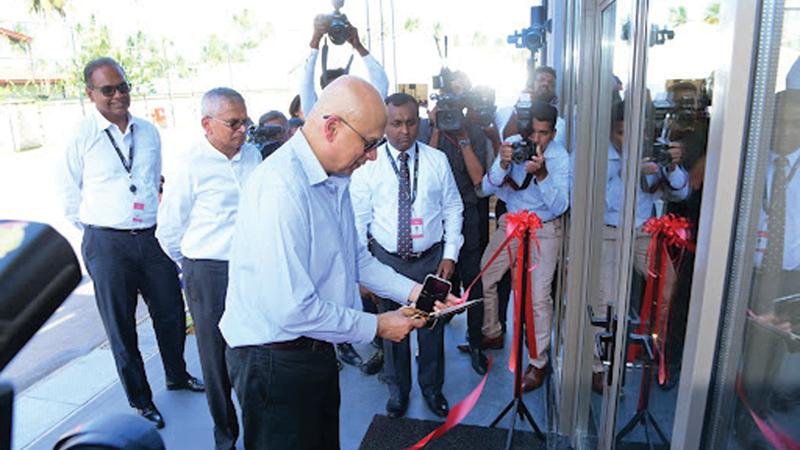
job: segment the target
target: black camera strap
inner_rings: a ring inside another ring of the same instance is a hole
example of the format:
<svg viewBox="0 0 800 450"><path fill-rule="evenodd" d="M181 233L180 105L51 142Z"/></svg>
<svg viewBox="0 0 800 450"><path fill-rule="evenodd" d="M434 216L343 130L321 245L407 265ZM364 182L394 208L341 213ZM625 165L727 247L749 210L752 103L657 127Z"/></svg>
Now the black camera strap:
<svg viewBox="0 0 800 450"><path fill-rule="evenodd" d="M412 206L416 198L418 187L419 158L419 152L418 143L415 143L414 168L413 180L412 187L412 191L409 204ZM400 173L394 158L391 153L389 149L388 143L387 142L385 149L387 156L399 181L400 178Z"/></svg>
<svg viewBox="0 0 800 450"><path fill-rule="evenodd" d="M521 185L517 184L515 180L512 177L510 173L504 178L504 183L508 184L514 191L524 190L528 188L533 178L533 173L527 173L526 176Z"/></svg>
<svg viewBox="0 0 800 450"><path fill-rule="evenodd" d="M109 130L105 129L104 131L114 148L123 167L130 177L133 175L131 175L134 157L134 124L131 124L130 129L131 139L131 143L129 147L129 156L127 161L121 150ZM133 193L135 193L137 189L135 185L131 183L129 190Z"/></svg>

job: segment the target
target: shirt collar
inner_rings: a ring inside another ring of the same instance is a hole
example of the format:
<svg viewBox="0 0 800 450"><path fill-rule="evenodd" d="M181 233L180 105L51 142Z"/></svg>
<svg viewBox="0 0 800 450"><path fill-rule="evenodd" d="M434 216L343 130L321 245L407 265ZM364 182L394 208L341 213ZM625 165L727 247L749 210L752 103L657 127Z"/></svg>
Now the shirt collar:
<svg viewBox="0 0 800 450"><path fill-rule="evenodd" d="M395 148L390 144L387 139L386 145L389 149L390 153L395 161L399 160L400 151ZM405 152L411 160L414 156L415 150L417 146L417 141L415 141Z"/></svg>
<svg viewBox="0 0 800 450"><path fill-rule="evenodd" d="M770 154L770 161L774 162L778 158L782 156L786 157L788 161L788 166L792 168L800 156L800 147L790 153L783 155L779 155L778 153L772 152Z"/></svg>
<svg viewBox="0 0 800 450"><path fill-rule="evenodd" d="M245 146L249 144L245 143L240 147L238 152L229 160L222 152L217 149L208 141L207 137L203 137L204 147L216 157L218 157L227 161L237 161L241 160L243 151Z"/></svg>
<svg viewBox="0 0 800 450"><path fill-rule="evenodd" d="M98 126L101 131L106 130L114 124L113 124L98 111L96 107L93 110L93 115L95 122ZM126 130L120 130L124 135L132 126L134 122L133 116L128 111L128 124Z"/></svg>
<svg viewBox="0 0 800 450"><path fill-rule="evenodd" d="M613 144L609 143L608 150L608 159L611 160L620 160L621 158L620 154L617 151Z"/></svg>
<svg viewBox="0 0 800 450"><path fill-rule="evenodd" d="M315 154L310 146L301 129L293 135L289 142L298 158L309 181L312 186L326 181L329 177Z"/></svg>

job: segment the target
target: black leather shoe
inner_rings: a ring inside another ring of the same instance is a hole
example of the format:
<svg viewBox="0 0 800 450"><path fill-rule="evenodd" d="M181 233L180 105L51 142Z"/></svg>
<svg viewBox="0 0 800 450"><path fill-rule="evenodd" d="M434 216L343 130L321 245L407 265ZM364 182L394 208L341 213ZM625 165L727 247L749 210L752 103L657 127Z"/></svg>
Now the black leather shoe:
<svg viewBox="0 0 800 450"><path fill-rule="evenodd" d="M460 352L465 353L470 353L470 345L467 343L462 343L457 345L457 348Z"/></svg>
<svg viewBox="0 0 800 450"><path fill-rule="evenodd" d="M151 404L146 406L142 408L136 408L139 415L151 422L159 429L164 428L165 424L162 416L158 410L156 409L155 405L151 403Z"/></svg>
<svg viewBox="0 0 800 450"><path fill-rule="evenodd" d="M471 365L475 372L480 375L484 375L487 371L488 365L488 359L481 349L472 347L474 348L470 348Z"/></svg>
<svg viewBox="0 0 800 450"><path fill-rule="evenodd" d="M186 381L179 383L167 382L166 386L167 390L173 391L178 390L186 390L194 392L204 392L205 388L204 383L192 376L188 376Z"/></svg>
<svg viewBox="0 0 800 450"><path fill-rule="evenodd" d="M390 418L397 418L402 417L405 413L407 409L408 405L408 397L398 393L396 394L392 394L391 393L386 405L387 416Z"/></svg>
<svg viewBox="0 0 800 450"><path fill-rule="evenodd" d="M360 366L363 362L361 357L355 350L351 344L347 343L343 343L341 344L337 344L337 347L340 360L345 363L354 366Z"/></svg>
<svg viewBox="0 0 800 450"><path fill-rule="evenodd" d="M362 364L360 368L363 373L367 375L373 375L377 373L382 369L384 362L384 351L379 349L375 351L375 352L369 360Z"/></svg>
<svg viewBox="0 0 800 450"><path fill-rule="evenodd" d="M440 417L446 417L449 412L449 406L447 401L441 392L434 392L436 393L426 394L424 396L427 405L431 411L435 414Z"/></svg>

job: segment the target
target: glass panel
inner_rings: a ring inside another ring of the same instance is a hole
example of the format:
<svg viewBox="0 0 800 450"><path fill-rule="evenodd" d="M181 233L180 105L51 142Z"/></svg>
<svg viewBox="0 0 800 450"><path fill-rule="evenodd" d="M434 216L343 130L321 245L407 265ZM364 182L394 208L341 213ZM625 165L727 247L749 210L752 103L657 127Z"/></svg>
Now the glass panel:
<svg viewBox="0 0 800 450"><path fill-rule="evenodd" d="M755 249L754 256L747 265L752 278L747 308L742 310L734 320L744 320L744 332L738 335L732 347L742 350L735 381L723 393L733 406L714 419L730 423L724 438L726 448L739 449L764 448L798 448L800 441L800 318L800 184L800 128L797 121L800 113L800 1L766 2L761 27L769 31L758 45L758 62L759 70L755 83L766 87L768 94L762 98L752 98L751 116L761 120L763 127L754 126L749 132L753 136L762 136L750 142L744 174L757 172L762 183L756 187L753 204L757 211L757 222L747 240ZM722 357L731 358L729 351ZM739 221L749 219L740 215Z"/></svg>
<svg viewBox="0 0 800 450"><path fill-rule="evenodd" d="M619 229L620 224L619 217L625 183L625 168L622 140L626 126L622 113L623 107L623 93L628 84L631 54L630 37L630 1L621 0L609 5L602 13L601 68L600 84L601 88L598 109L596 147L598 152L595 177L597 181L594 203L605 205L603 213L603 243L595 248L600 251L599 261L601 270L596 285L600 288L592 290L598 294L590 298L592 312L596 319L608 319L607 307L615 303L616 293L616 283L619 273L620 236ZM604 428L605 409L604 404L605 371L604 362L612 358L610 341L595 347L592 368L592 394L587 433L590 439L585 443L594 448L597 444L597 438ZM607 327L593 327L592 334L599 336L608 331Z"/></svg>
<svg viewBox="0 0 800 450"><path fill-rule="evenodd" d="M644 101L644 123L643 136L637 148L623 151L622 163L626 164L625 154L638 159L634 193L635 203L630 284L624 288L612 276L602 285L605 292L628 291L628 338L617 409L615 442L617 448L637 448L644 443L656 446L668 446L673 426L686 323L692 279L694 256L691 251L699 217L711 100L709 95L716 61L714 56L723 53L714 38L718 26L718 2L675 0L649 3ZM616 193L612 176L614 151L625 132L620 114L628 107L616 109L612 121L606 222L608 226L605 241L618 242L613 225L619 225L619 213L612 212L622 208L621 196ZM610 254L604 253L604 264L617 271L618 245L607 245Z"/></svg>

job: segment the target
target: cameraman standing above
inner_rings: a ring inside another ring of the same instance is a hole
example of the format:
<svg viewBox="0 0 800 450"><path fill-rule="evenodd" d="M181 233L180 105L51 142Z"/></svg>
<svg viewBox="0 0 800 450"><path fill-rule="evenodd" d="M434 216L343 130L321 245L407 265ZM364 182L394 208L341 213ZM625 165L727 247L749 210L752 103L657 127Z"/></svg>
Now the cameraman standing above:
<svg viewBox="0 0 800 450"><path fill-rule="evenodd" d="M500 154L483 180L482 185L484 192L496 194L498 198L506 202L509 213L526 210L539 216L543 223L543 229L536 231L540 253L536 255L537 245L531 244L532 291L537 354L530 354L530 362L523 379L523 391L527 392L537 388L543 383L547 368L553 307L552 302L552 284L562 239L561 221L557 220L569 207L569 155L562 144L554 140L557 132L556 127L557 108L545 103L535 101L531 106L531 123L517 125L525 133L521 136L512 136L500 149ZM502 328L497 315L498 301L497 285L510 266L509 258L499 257L487 268L483 277L484 289L484 313L483 332L487 341L502 340ZM481 266L485 265L506 239L507 213L498 219L498 228L492 236L481 261ZM517 240L512 240L509 245L512 256L516 254Z"/></svg>
<svg viewBox="0 0 800 450"><path fill-rule="evenodd" d="M478 196L476 190L485 172L482 162L487 146L487 139L479 126L466 121L463 116L464 105L462 99L470 87L469 80L463 72L442 72L452 75L452 79L444 82L439 101L434 109L429 112L429 119L421 124L420 141L428 141L430 146L438 149L446 154L464 206L462 232L464 241L459 254L453 281L453 292L459 293L460 283L465 288L480 273L480 257L483 251L481 240L481 222ZM480 346L482 339L483 308L475 307L467 310L468 334L468 344L472 368L479 374L483 374L487 371L488 361ZM471 290L468 300L475 300L483 297L482 285L479 280ZM454 128L459 125L437 123L437 118L451 122L460 113L460 128L450 131L444 131L439 128ZM446 110L441 109L443 103L447 104Z"/></svg>
<svg viewBox="0 0 800 450"><path fill-rule="evenodd" d="M314 20L314 29L310 43L311 51L306 61L303 78L300 87L300 97L301 109L304 116L308 116L311 109L317 100L317 96L314 85L315 71L320 41L329 31L331 15L317 15ZM389 83L388 77L384 69L362 44L359 37L357 28L350 23L348 41L353 48L361 56L369 75L369 80L383 98L387 96ZM321 76L320 83L323 89L336 78L349 72L349 63L347 68L341 69L330 69Z"/></svg>
<svg viewBox="0 0 800 450"><path fill-rule="evenodd" d="M531 96L532 100L546 103L556 107L557 98L555 94L557 75L554 69L548 66L539 66L534 70L533 86L523 91ZM503 130L503 136L507 137L518 134L516 111L513 111L510 118L505 124ZM555 140L566 148L566 125L562 118L557 116L555 129L563 131L555 136ZM498 122L498 126L502 125Z"/></svg>

